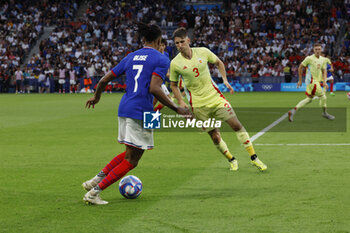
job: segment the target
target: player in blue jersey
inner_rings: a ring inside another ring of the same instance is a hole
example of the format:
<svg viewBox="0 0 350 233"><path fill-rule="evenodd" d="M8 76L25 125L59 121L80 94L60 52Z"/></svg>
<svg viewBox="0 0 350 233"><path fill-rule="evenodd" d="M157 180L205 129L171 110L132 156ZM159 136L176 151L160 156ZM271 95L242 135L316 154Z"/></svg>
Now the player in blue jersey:
<svg viewBox="0 0 350 233"><path fill-rule="evenodd" d="M82 199L88 204L104 205L109 203L100 198L99 193L121 178L129 171L136 167L144 151L153 148L153 131L148 129L143 129L143 113L154 110L152 103L154 96L162 103L176 112L183 115L191 114L187 109L179 107L169 98L165 94L161 87L169 67L170 62L169 58L160 53L157 49L159 48L161 37L161 31L159 27L155 25L147 25L142 23L138 23L138 33L143 39L144 47L128 55L99 81L94 96L85 103L87 108L93 107L100 101L101 94L109 82L124 73L126 74L126 93L122 98L119 105L118 115L119 127L118 142L126 145L126 150L112 159L95 177L83 183L83 187L88 191ZM153 117L157 117L158 111Z"/></svg>
<svg viewBox="0 0 350 233"><path fill-rule="evenodd" d="M332 74L334 71L333 66L330 59L329 58L325 53L324 56L323 55L326 65L327 63L327 67L326 69L327 73L327 77L326 81L329 81L330 83L330 95L333 96L335 95L333 91L334 81L333 75Z"/></svg>
<svg viewBox="0 0 350 233"><path fill-rule="evenodd" d="M167 42L166 39L162 38L161 41L159 48L159 52L160 52L164 55L169 58L169 55L165 50L167 46ZM153 103L154 107L154 111L160 110L165 106L161 103L160 102L159 104L157 98L154 98ZM171 98L169 91L166 86L165 83L165 79L162 85L162 88L166 95L170 98ZM169 69L165 77L169 78ZM158 102L158 105L157 104Z"/></svg>
<svg viewBox="0 0 350 233"><path fill-rule="evenodd" d="M170 58L170 57L169 53L166 51L167 45L167 40L163 38L162 37L161 42L159 49L160 52L169 58Z"/></svg>

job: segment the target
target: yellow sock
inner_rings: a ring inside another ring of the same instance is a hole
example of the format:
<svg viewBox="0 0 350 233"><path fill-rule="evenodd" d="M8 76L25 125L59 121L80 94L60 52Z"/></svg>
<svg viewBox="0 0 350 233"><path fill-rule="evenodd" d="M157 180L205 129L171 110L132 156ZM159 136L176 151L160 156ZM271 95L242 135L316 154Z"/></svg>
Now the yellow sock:
<svg viewBox="0 0 350 233"><path fill-rule="evenodd" d="M252 144L251 146L249 146L245 147L245 148L249 154L251 156L255 154L256 154L255 151L254 147L253 146Z"/></svg>
<svg viewBox="0 0 350 233"><path fill-rule="evenodd" d="M228 150L224 155L228 160L232 160L233 156Z"/></svg>
<svg viewBox="0 0 350 233"><path fill-rule="evenodd" d="M253 146L250 140L249 134L248 134L244 128L243 128L238 131L236 131L236 135L240 143L244 145L245 148L249 154L251 156L255 154L255 151Z"/></svg>
<svg viewBox="0 0 350 233"><path fill-rule="evenodd" d="M320 97L320 102L319 103L321 107L326 108L327 108L326 100L326 98L327 100L326 95L324 95Z"/></svg>
<svg viewBox="0 0 350 233"><path fill-rule="evenodd" d="M223 140L222 138L220 142L218 143L220 144L215 145L218 150L229 160L231 160L233 157L231 153L230 153L226 144Z"/></svg>

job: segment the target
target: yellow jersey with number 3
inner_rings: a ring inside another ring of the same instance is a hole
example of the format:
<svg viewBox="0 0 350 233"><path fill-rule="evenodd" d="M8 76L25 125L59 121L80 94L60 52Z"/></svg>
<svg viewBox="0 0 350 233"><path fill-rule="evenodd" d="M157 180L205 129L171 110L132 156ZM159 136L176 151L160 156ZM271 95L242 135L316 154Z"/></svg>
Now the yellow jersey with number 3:
<svg viewBox="0 0 350 233"><path fill-rule="evenodd" d="M215 106L217 98L224 98L214 82L212 80L208 65L208 62L215 63L217 59L216 55L208 49L203 47L197 48L192 48L192 58L190 59L184 58L180 52L171 62L170 67L170 81L179 82L179 75L181 75L184 81L185 86L189 92L190 96L190 103L192 107L200 107L204 106L208 107Z"/></svg>

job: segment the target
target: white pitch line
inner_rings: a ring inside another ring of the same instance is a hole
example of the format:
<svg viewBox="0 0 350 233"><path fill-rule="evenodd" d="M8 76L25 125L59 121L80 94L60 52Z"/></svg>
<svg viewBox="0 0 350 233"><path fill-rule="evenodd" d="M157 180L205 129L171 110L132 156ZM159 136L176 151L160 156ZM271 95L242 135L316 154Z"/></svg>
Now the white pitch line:
<svg viewBox="0 0 350 233"><path fill-rule="evenodd" d="M334 143L336 144L328 143L323 144L317 143L308 143L304 144L253 144L256 146L350 146L350 143Z"/></svg>
<svg viewBox="0 0 350 233"><path fill-rule="evenodd" d="M268 131L272 128L278 124L286 118L287 118L288 114L289 113L286 113L284 114L279 118L271 124L256 134L251 137L251 142L253 142Z"/></svg>

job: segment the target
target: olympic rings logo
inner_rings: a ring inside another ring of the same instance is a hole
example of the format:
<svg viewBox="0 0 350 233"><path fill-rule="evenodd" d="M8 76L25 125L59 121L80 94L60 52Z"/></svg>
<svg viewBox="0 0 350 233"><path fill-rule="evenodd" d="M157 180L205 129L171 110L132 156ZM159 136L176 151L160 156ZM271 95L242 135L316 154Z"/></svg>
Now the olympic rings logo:
<svg viewBox="0 0 350 233"><path fill-rule="evenodd" d="M262 87L262 89L266 90L270 90L274 87L273 86L272 84L263 84Z"/></svg>

